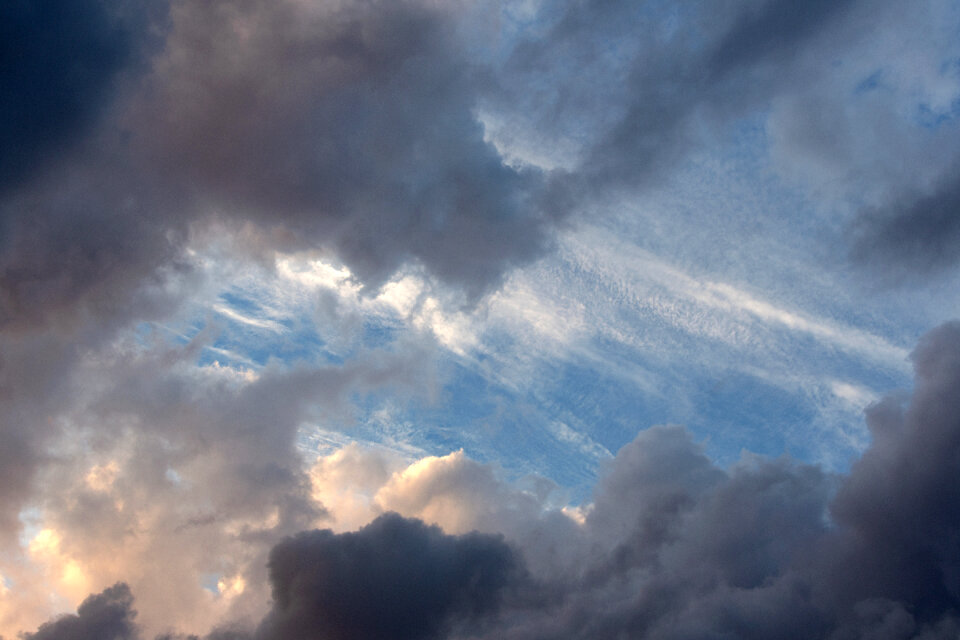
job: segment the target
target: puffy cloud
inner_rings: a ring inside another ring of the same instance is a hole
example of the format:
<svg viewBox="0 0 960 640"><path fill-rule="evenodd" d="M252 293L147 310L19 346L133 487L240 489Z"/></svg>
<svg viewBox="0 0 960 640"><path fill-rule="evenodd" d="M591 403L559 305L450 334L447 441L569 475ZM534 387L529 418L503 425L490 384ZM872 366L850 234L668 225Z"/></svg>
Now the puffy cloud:
<svg viewBox="0 0 960 640"><path fill-rule="evenodd" d="M408 639L447 637L451 626L495 613L503 590L518 580L520 567L510 548L498 537L474 533L456 537L443 534L440 529L387 513L355 533L334 534L328 530L302 533L277 545L270 554L270 573L273 586L273 608L255 635L259 638L328 638L332 640L362 637Z"/></svg>
<svg viewBox="0 0 960 640"><path fill-rule="evenodd" d="M89 596L79 607L76 615L69 614L43 625L34 633L27 633L24 637L29 640L83 640L91 638L102 638L106 640L134 640L139 637L134 622L136 612L132 609L133 597L127 585L119 583L98 594Z"/></svg>
<svg viewBox="0 0 960 640"><path fill-rule="evenodd" d="M477 70L460 45L456 4L445 9L415 2L390 3L370 2L308 6L297 2L179 2L172 9L173 26L143 113L135 114L138 136L165 169L202 188L209 207L270 227L277 225L306 243L332 248L366 284L379 285L403 263L413 260L474 296L499 279L504 267L526 261L542 249L546 217L533 197L539 176L505 167L495 150L483 141L483 129L472 114L477 92Z"/></svg>
<svg viewBox="0 0 960 640"><path fill-rule="evenodd" d="M956 614L960 596L960 516L954 506L960 498L954 479L960 457L960 427L954 409L960 382L960 324L954 322L942 326L926 335L912 356L917 374L912 398L905 406L891 396L869 410L867 419L875 442L857 463L841 487L830 511L838 526L835 539L831 539L824 558L836 560L829 585L831 595L845 605L876 599L902 604L919 623L933 624L948 613Z"/></svg>

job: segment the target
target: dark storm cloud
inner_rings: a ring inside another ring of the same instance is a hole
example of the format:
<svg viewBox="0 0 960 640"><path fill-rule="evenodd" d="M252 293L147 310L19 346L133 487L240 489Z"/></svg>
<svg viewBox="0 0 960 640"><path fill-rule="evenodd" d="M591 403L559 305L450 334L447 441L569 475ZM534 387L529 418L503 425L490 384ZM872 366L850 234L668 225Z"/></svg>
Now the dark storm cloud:
<svg viewBox="0 0 960 640"><path fill-rule="evenodd" d="M646 638L812 638L827 625L823 614L811 601L809 586L796 576L794 569L809 547L824 534L824 515L831 484L821 471L785 460L746 459L728 473L715 468L682 427L659 427L644 432L620 452L598 487L594 508L585 525L593 546L584 561L583 578L551 588L563 593L561 605L533 615L527 630L508 637L523 638L641 637Z"/></svg>
<svg viewBox="0 0 960 640"><path fill-rule="evenodd" d="M149 103L134 118L138 138L163 172L198 189L201 202L225 214L291 232L300 246L323 246L333 249L366 284L379 285L406 261L419 262L432 273L476 296L498 281L504 269L529 260L543 249L548 218L534 198L540 175L505 167L494 148L483 141L483 129L473 114L477 91L476 70L460 43L455 6L444 9L411 2L358 2L335 6L311 6L293 2L266 3L246 0L178 3L171 12L174 25L149 90Z"/></svg>
<svg viewBox="0 0 960 640"><path fill-rule="evenodd" d="M193 232L217 220L230 230L249 222L267 249L330 249L372 288L411 262L474 299L497 286L508 269L543 254L555 224L608 188L636 188L666 174L703 136L799 91L845 45L843 26L868 3L710 3L691 9L697 29L668 29L673 16L628 2L569 3L559 8L553 27L519 46L502 69L485 68L471 56L457 7L407 2L302 3L291 0L179 0L166 15L138 16L127 4L6 2L0 24L0 233L0 529L13 541L20 526L17 517L42 467L49 521L71 532L64 549L94 555L137 528L140 513L77 483L90 463L54 456L46 448L77 417L103 451L135 432L115 494L127 505L151 505L163 526L143 545L187 581L213 552L244 556L229 568L265 580L264 555L278 537L309 526L323 511L313 503L293 446L297 426L325 410L336 412L347 396L400 380L422 382L400 355L381 354L342 368L271 370L248 386L202 385L175 368L197 353L142 358L136 348L110 359L117 329L170 313L185 294L170 286L191 273L184 250ZM918 383L908 407L888 399L869 414L875 443L846 480L788 460L748 459L729 472L714 467L682 428L653 428L623 450L599 486L594 505L561 570L538 575L537 599L514 598L508 590L519 562L500 541L482 536L455 538L391 515L356 534L307 533L276 548L273 565L276 605L259 631L263 638L292 637L322 623L330 638L384 634L410 638L442 637L457 624L483 621L497 638L708 637L955 638L959 575L956 414L958 329L952 324L928 336L916 355ZM958 200L955 180L930 193L879 205L864 217L860 252L926 267L950 263ZM479 104L549 141L562 134L576 139L582 152L569 168L553 172L505 165L475 116ZM116 586L37 632L35 638L132 636L129 591ZM151 602L188 607L201 586L147 585ZM239 604L256 608L260 593L253 584ZM172 488L179 473L191 489ZM264 526L275 507L278 524ZM223 535L224 522L241 533Z"/></svg>
<svg viewBox="0 0 960 640"><path fill-rule="evenodd" d="M881 208L873 208L861 212L853 227L856 238L853 250L854 258L898 279L908 278L912 273L924 277L933 272L956 264L960 258L957 248L960 244L960 179L953 175L944 179L929 193L897 198Z"/></svg>
<svg viewBox="0 0 960 640"><path fill-rule="evenodd" d="M478 88L476 68L462 45L458 10L403 3L356 2L337 6L248 0L182 1L138 12L125 2L7 3L3 97L3 181L23 183L0 200L4 240L0 246L0 323L23 326L92 309L102 319L128 315L138 289L168 275L161 272L179 258L190 222L203 224L213 216L232 224L253 221L269 240L266 249L328 249L338 256L373 290L404 264L417 263L473 300L497 284L506 270L540 255L549 243L551 223L567 210L546 211L540 193L541 174L505 167L473 114ZM102 290L112 291L113 304L103 309Z"/></svg>
<svg viewBox="0 0 960 640"><path fill-rule="evenodd" d="M388 638L410 640L446 637L450 624L495 614L503 591L517 580L521 568L509 547L498 537L473 533L460 536L444 535L438 528L388 513L357 532L337 535L328 530L303 533L274 547L269 559L274 605L256 636L265 640L320 638L334 640L357 638Z"/></svg>
<svg viewBox="0 0 960 640"><path fill-rule="evenodd" d="M957 615L960 602L960 490L956 480L960 464L960 420L956 411L960 389L960 322L942 326L924 337L913 355L916 377L912 399L905 405L890 397L868 411L868 423L875 442L855 466L832 504L831 512L838 525L838 534L828 558L837 559L831 593L846 605L855 600L881 599L902 605L920 622L933 622L948 613Z"/></svg>
<svg viewBox="0 0 960 640"><path fill-rule="evenodd" d="M44 624L34 633L25 633L24 640L135 640L138 636L134 620L136 613L132 608L133 597L127 585L121 583L106 589L100 594L92 595L85 599L78 609L76 615L69 614Z"/></svg>
<svg viewBox="0 0 960 640"><path fill-rule="evenodd" d="M94 122L111 97L111 85L117 73L129 62L134 46L133 35L104 2L97 0L64 1L56 0L14 0L0 5L0 194L13 182L27 175L61 149L81 136Z"/></svg>
<svg viewBox="0 0 960 640"><path fill-rule="evenodd" d="M736 638L956 638L960 606L960 491L955 480L960 467L960 421L956 418L960 378L960 323L947 324L925 336L915 352L916 384L911 398L891 396L870 409L867 420L875 441L846 477L832 478L813 468L782 459L748 458L726 473L708 462L681 428L650 429L621 451L601 485L587 524L598 552L588 562L587 581L570 584L565 605L541 620L556 633L519 635L515 637L555 637Z"/></svg>
<svg viewBox="0 0 960 640"><path fill-rule="evenodd" d="M610 188L635 188L663 176L705 135L786 95L801 93L808 80L826 76L845 45L858 46L850 24L884 12L885 2L875 12L854 1L711 3L681 8L618 2L564 3L541 12L554 24L521 42L502 67L477 59L464 37L461 8L369 1L330 5L250 0L180 1L140 16L127 3L8 3L5 48L19 63L5 66L5 109L20 115L2 119L14 144L4 145L4 161L19 177L47 175L45 183L1 203L4 223L2 316L27 324L49 307L63 316L98 294L91 281L109 282L122 301L179 254L189 222L219 218L258 225L272 249L323 247L334 252L371 288L381 283L405 263L417 263L474 299L497 284L507 270L543 254L555 222ZM575 166L553 173L505 166L475 117L478 106L489 107L495 117L518 122L542 141L572 136L581 149ZM922 218L887 255L912 257L942 215L881 216L862 246L882 245L900 229L896 220ZM116 78L125 69L139 69L115 90ZM65 141L82 139L84 148L66 152ZM61 266L58 255L67 255L72 266Z"/></svg>

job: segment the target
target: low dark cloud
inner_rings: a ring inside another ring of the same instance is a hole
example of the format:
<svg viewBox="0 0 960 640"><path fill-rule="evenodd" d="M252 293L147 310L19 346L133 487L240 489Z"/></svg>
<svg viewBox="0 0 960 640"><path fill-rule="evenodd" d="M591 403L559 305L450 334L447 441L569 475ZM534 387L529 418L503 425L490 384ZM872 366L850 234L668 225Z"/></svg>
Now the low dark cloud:
<svg viewBox="0 0 960 640"><path fill-rule="evenodd" d="M354 533L335 534L329 530L306 531L278 543L269 554L269 573L273 597L272 608L255 631L225 627L206 635L205 640L268 640L382 638L401 640L425 640L448 637L452 629L476 631L484 618L495 618L504 595L517 589L526 577L520 560L500 536L473 533L457 536L444 534L439 528L389 512ZM83 601L76 615L66 615L43 625L37 632L24 636L28 640L135 640L141 636L134 622L133 598L126 584L118 584ZM167 633L157 639L194 638Z"/></svg>
<svg viewBox="0 0 960 640"><path fill-rule="evenodd" d="M711 465L681 428L649 429L621 451L598 489L594 510L585 523L600 552L588 561L588 581L569 584L565 604L543 620L555 635L531 633L517 637L615 637L619 634L650 638L726 637L737 638L954 638L960 609L960 516L955 478L960 466L960 424L955 417L960 379L960 323L950 323L926 335L913 355L917 378L912 397L891 396L870 408L867 416L874 442L846 477L835 477L788 459L770 460L749 457L726 473Z"/></svg>
<svg viewBox="0 0 960 640"><path fill-rule="evenodd" d="M356 532L337 535L328 530L303 533L276 546L271 553L269 562L274 604L256 636L265 640L320 638L338 640L357 638L390 638L412 640L446 637L452 625L496 614L504 589L515 584L522 571L511 549L498 537L474 533L461 536L444 535L438 528L388 513Z"/></svg>
<svg viewBox="0 0 960 640"><path fill-rule="evenodd" d="M867 419L874 441L846 479L830 509L839 527L827 557L837 560L829 585L839 602L848 605L878 599L900 605L916 619L918 627L960 614L960 510L960 491L955 480L960 462L960 421L956 415L957 395L960 385L960 322L942 326L924 337L913 355L916 377L912 398L906 405L891 397L869 409Z"/></svg>
<svg viewBox="0 0 960 640"><path fill-rule="evenodd" d="M136 613L132 607L134 598L126 584L120 583L106 589L101 593L90 596L83 601L75 614L68 614L42 625L35 633L28 633L24 635L25 640L134 640L139 637L134 620Z"/></svg>
<svg viewBox="0 0 960 640"><path fill-rule="evenodd" d="M110 100L114 78L128 63L137 44L128 25L123 23L109 5L99 0L64 1L42 0L6 2L0 9L0 193L18 180L28 175L90 129Z"/></svg>

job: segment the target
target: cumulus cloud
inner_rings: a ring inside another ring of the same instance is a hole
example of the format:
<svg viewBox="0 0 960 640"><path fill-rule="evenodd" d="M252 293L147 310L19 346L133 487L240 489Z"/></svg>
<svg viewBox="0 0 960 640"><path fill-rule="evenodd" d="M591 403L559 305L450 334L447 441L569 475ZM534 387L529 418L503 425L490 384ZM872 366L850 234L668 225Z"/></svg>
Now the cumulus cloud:
<svg viewBox="0 0 960 640"><path fill-rule="evenodd" d="M100 638L112 640L133 640L138 637L134 621L136 613L132 608L133 597L127 585L119 583L98 594L89 596L79 607L76 615L69 614L43 625L34 633L27 633L24 637L29 640L82 640L90 638Z"/></svg>
<svg viewBox="0 0 960 640"><path fill-rule="evenodd" d="M913 356L917 377L912 397L889 396L868 410L874 442L846 476L833 476L788 458L770 459L748 454L729 470L716 467L683 427L656 427L643 432L611 461L581 519L562 514L542 498L459 456L430 458L390 473L374 472L368 479L380 502L455 523L475 508L480 529L505 533L444 534L439 528L388 511L355 532L309 531L281 541L268 556L274 603L251 637L552 638L653 637L952 639L960 628L960 563L955 478L960 447L960 427L955 418L956 392L960 385L960 323L950 323L925 336ZM561 540L552 553L569 555L565 572L525 561L553 539ZM523 496L537 508L489 510L495 496L515 502ZM423 507L439 500L458 505L460 517ZM540 536L524 536L516 514L523 513L527 529L542 527ZM129 608L129 595L114 586L119 595L120 612ZM39 634L58 625L77 624L73 617L45 625ZM80 618L95 607L83 605Z"/></svg>
<svg viewBox="0 0 960 640"><path fill-rule="evenodd" d="M503 590L520 579L518 562L509 547L498 537L474 533L457 536L444 535L440 529L387 513L355 533L334 534L328 530L303 533L274 547L269 560L274 606L255 636L259 638L329 638L333 640L362 637L412 639L448 637L451 625L495 614Z"/></svg>

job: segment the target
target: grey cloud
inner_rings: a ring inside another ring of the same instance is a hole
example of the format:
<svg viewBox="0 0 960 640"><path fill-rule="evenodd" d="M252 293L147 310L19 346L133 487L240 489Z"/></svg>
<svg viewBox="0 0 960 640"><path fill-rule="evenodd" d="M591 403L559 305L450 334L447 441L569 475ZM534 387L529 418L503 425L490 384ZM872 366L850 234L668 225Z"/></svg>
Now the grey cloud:
<svg viewBox="0 0 960 640"><path fill-rule="evenodd" d="M550 219L537 204L538 173L506 168L494 149L483 141L483 130L473 114L477 93L476 69L458 42L456 7L444 9L416 3L360 2L334 6L239 1L178 3L172 12L174 25L141 109L131 116L137 142L155 159L162 172L199 190L200 202L227 215L285 229L303 245L320 245L334 250L366 284L379 285L404 262L414 261L475 297L497 282L504 270L542 252Z"/></svg>
<svg viewBox="0 0 960 640"><path fill-rule="evenodd" d="M960 324L949 323L925 336L913 356L918 378L908 404L896 395L871 408L867 419L875 440L847 477L831 478L815 468L783 460L746 459L728 472L720 472L706 461L681 429L647 430L615 460L609 479L600 488L588 526L603 552L590 561L592 581L571 586L559 625L580 630L565 637L626 634L654 638L718 637L953 638L960 599L956 474L960 450L960 426L954 416L960 382Z"/></svg>
<svg viewBox="0 0 960 640"><path fill-rule="evenodd" d="M229 625L209 633L204 640L235 640L391 638L398 640L445 638L454 630L478 630L498 613L501 600L526 581L522 562L500 536L475 533L453 536L419 521L388 512L357 532L335 534L328 530L305 531L278 543L270 553L269 566L273 597L272 608L255 631ZM119 584L84 601L76 615L65 616L43 625L35 634L26 634L27 640L135 640L141 636L133 622L132 596L126 584ZM198 637L163 634L157 640L194 639Z"/></svg>
<svg viewBox="0 0 960 640"><path fill-rule="evenodd" d="M960 603L960 512L956 509L960 496L955 480L960 451L960 428L955 411L960 379L960 323L945 324L924 337L913 355L916 377L912 398L905 407L892 398L870 410L867 418L875 442L854 467L830 509L839 526L836 538L829 541L827 558L836 558L835 580L829 584L832 593L846 605L852 600L882 599L903 603L919 623L932 623L949 613L956 614Z"/></svg>
<svg viewBox="0 0 960 640"><path fill-rule="evenodd" d="M803 185L841 224L830 238L864 274L896 282L921 278L957 263L949 249L955 236L956 170L942 171L957 164L956 105L933 104L956 75L955 17L947 3L928 3L921 7L892 3L760 0L749 2L686 3L681 9L671 4L616 2L570 2L551 7L552 27L535 33L517 47L497 78L497 90L484 97L501 119L504 139L521 138L535 150L573 147L576 159L561 182L572 208L591 204L615 191L650 189L666 182L680 162L719 137L727 136L733 123L765 114L772 155L785 182ZM890 55L891 51L909 51L909 62ZM918 64L931 79L922 77L917 72ZM824 220L824 231L837 220Z"/></svg>
<svg viewBox="0 0 960 640"><path fill-rule="evenodd" d="M849 21L862 7L857 1L797 3L768 0L757 2L692 3L682 8L625 2L569 2L547 35L536 34L517 48L501 79L504 93L502 108L509 112L511 103L535 114L525 120L533 130L543 125L557 137L570 136L580 141L580 163L571 179L583 181L579 189L602 194L613 188L648 187L669 176L669 170L704 138L703 131L723 130L730 121L767 107L780 94L794 92L807 75L824 75L824 68L809 69L812 48L816 62L837 50L848 37ZM576 66L581 72L572 78L569 68ZM543 77L557 81L544 87Z"/></svg>
<svg viewBox="0 0 960 640"><path fill-rule="evenodd" d="M270 554L270 570L275 604L257 634L257 638L323 638L333 640L356 638L392 638L406 640L447 637L450 625L495 613L503 591L518 579L520 567L510 548L498 537L473 533L460 536L446 536L438 528L388 513L357 532L336 535L329 531L305 532L278 545Z"/></svg>
<svg viewBox="0 0 960 640"><path fill-rule="evenodd" d="M787 0L769 0L764 2L746 2L740 10L734 9L739 18L715 46L710 56L709 67L712 73L722 74L734 69L768 61L786 62L785 58L796 54L803 41L816 35L855 4L858 0L816 0L800 3L791 2Z"/></svg>
<svg viewBox="0 0 960 640"><path fill-rule="evenodd" d="M134 621L136 613L132 608L133 597L127 585L120 583L106 589L99 594L89 596L79 607L76 615L69 614L44 624L34 633L25 633L24 640L136 640L139 636Z"/></svg>
<svg viewBox="0 0 960 640"><path fill-rule="evenodd" d="M417 262L474 298L496 284L506 269L539 255L548 243L550 221L537 203L538 174L505 168L472 114L477 90L473 66L457 40L455 12L412 3L357 3L335 8L291 2L181 2L174 3L169 16L159 9L139 13L126 3L7 3L4 45L19 64L4 65L5 124L17 138L4 146L4 166L17 167L21 179L0 203L4 240L0 249L0 323L23 327L94 310L101 320L128 314L141 288L169 276L162 270L175 266L186 238L187 223L216 215L262 225L285 249L324 246L340 256L373 288L406 262ZM31 127L17 118L36 119Z"/></svg>
<svg viewBox="0 0 960 640"><path fill-rule="evenodd" d="M45 20L65 32L58 38L11 37L17 55L42 61L23 65L10 80L24 89L5 92L16 111L41 119L45 109L25 107L37 92L50 91L56 109L68 109L74 91L78 124L62 114L55 119L84 140L25 170L32 179L0 200L5 240L0 249L0 323L30 325L50 315L68 316L95 306L104 318L129 311L128 299L179 260L190 221L208 221L212 215L239 223L253 221L282 249L325 248L338 255L371 289L382 283L402 265L413 262L475 299L497 284L506 270L540 255L549 243L551 221L566 212L545 212L539 197L541 175L504 166L473 114L478 88L474 66L458 40L456 12L414 3L359 2L337 7L239 0L235 2L176 2L167 16L159 10L127 20L137 25L125 31L120 17L136 13L124 3L92 3L76 22L47 2L32 10L11 8L17 31L51 33ZM58 56L91 73L78 79L45 78L59 73ZM31 153L45 145L26 141L4 147ZM113 75L135 68L118 87L108 92ZM111 290L114 309L102 304L100 290ZM71 53L75 48L96 59L89 62ZM36 127L52 137L56 130L40 124ZM10 164L25 168L29 164L15 157ZM17 136L30 128L16 125Z"/></svg>
<svg viewBox="0 0 960 640"><path fill-rule="evenodd" d="M897 198L879 208L870 208L859 213L852 228L856 238L852 254L855 260L869 264L896 280L912 279L916 275L927 277L933 272L955 265L959 259L956 249L960 240L960 181L953 175L949 175L927 193Z"/></svg>
<svg viewBox="0 0 960 640"><path fill-rule="evenodd" d="M128 64L137 44L130 25L106 4L95 0L72 2L47 0L36 2L6 2L0 9L0 193L24 177L82 135L92 126L111 97L111 86L117 74Z"/></svg>
<svg viewBox="0 0 960 640"><path fill-rule="evenodd" d="M541 255L556 221L605 188L636 185L670 167L697 141L697 119L721 124L786 94L843 42L832 30L863 4L763 2L740 14L725 3L698 12L704 34L641 31L651 17L625 3L570 3L549 33L520 47L502 70L478 69L458 38L455 9L407 3L360 2L333 8L278 1L175 2L171 15L147 20L163 36L148 70L113 87L132 59L130 37L99 4L88 3L69 34L63 24L12 20L19 33L60 33L62 38L31 40L30 60L2 109L22 109L23 88L49 74L39 107L16 132L0 163L2 232L0 249L0 393L4 402L0 503L5 533L11 533L38 466L58 478L46 448L78 387L84 354L104 348L118 329L147 317L161 317L177 301L164 288L190 271L182 252L191 230L213 218L259 226L279 249L319 246L333 251L372 286L410 260L475 298L496 285L507 269ZM957 378L943 358L954 352L953 329L941 329L918 353L919 386L907 411L888 401L870 414L876 443L841 489L829 524L825 514L834 482L815 470L785 461L748 463L729 472L714 468L680 429L653 429L625 449L601 487L577 552L583 579L545 577L546 614L521 601L506 604L515 638L535 627L568 637L628 633L677 638L676 618L684 618L683 634L704 636L712 623L729 635L772 637L777 626L813 635L835 628L843 634L948 634L957 597L956 526L952 518L950 409ZM352 369L272 372L241 393L216 388L205 398L186 377L157 375L150 362L114 369L102 397L79 410L101 442L133 430L145 436L133 449L123 494L135 501L154 497L175 516L164 554L181 544L199 557L221 540L208 529L229 519L262 518L278 505L282 524L268 534L244 523L242 535L257 539L257 554L320 514L310 504L292 446L297 423L322 405L335 412L346 394L410 376L402 362L375 358ZM947 263L958 189L948 178L937 191L871 209L860 246L925 267ZM553 174L504 166L473 115L478 103L533 122L544 139L567 133L582 146L579 165ZM66 526L94 519L104 537L128 527L105 499L76 488L63 497L43 496ZM191 468L209 506L186 514L164 473L179 463ZM85 72L76 86L39 59L63 60L65 45L81 48ZM53 103L71 106L61 129L47 127ZM812 42L826 47L810 68L791 54L810 51ZM930 518L936 539L911 528L912 518ZM841 572L815 560L812 545ZM905 501L892 479L914 492Z"/></svg>
<svg viewBox="0 0 960 640"><path fill-rule="evenodd" d="M91 165L71 170L72 175L48 177L0 202L0 214L8 224L0 252L0 329L17 334L53 328L65 334L76 330L76 339L92 345L132 318L163 315L164 305L172 307L178 302L163 294L165 285L188 273L189 265L180 255L187 228L179 221L154 219L149 200L155 187L150 181L131 176L121 160L101 163L97 158L82 158Z"/></svg>
<svg viewBox="0 0 960 640"><path fill-rule="evenodd" d="M256 620L264 613L268 596L266 564L268 550L282 538L325 521L325 509L313 499L297 443L297 429L306 421L349 421L354 397L390 388L399 393L428 393L430 350L396 344L391 352L363 352L341 365L323 367L270 365L254 379L224 376L219 368L196 368L197 355L214 336L209 330L184 347L159 342L145 352L136 340L114 344L78 358L69 371L55 377L46 369L69 361L56 351L54 363L40 363L40 381L59 385L43 387L30 373L28 356L38 351L26 347L21 376L14 379L23 411L18 423L4 425L9 443L15 434L24 439L24 449L2 449L3 471L12 481L2 487L9 517L6 542L17 545L19 503L29 497L29 505L42 510L44 526L60 533L58 552L78 560L91 584L105 584L123 578L143 603L139 623L150 632L205 629L221 619ZM243 587L213 603L204 586L212 581L243 579ZM10 576L20 585L31 576Z"/></svg>

